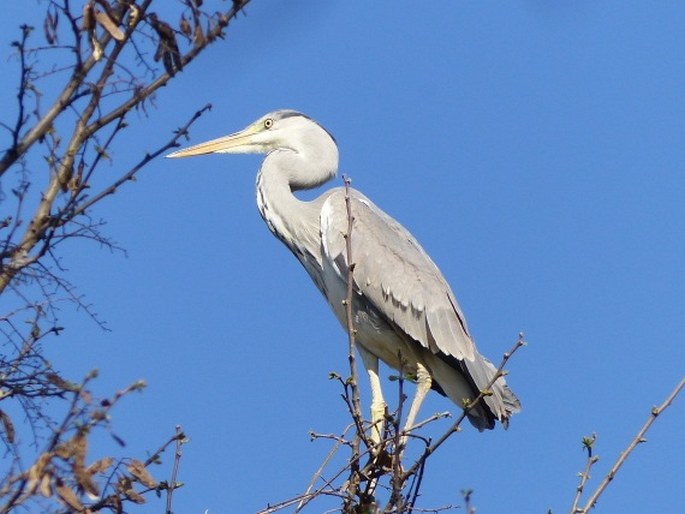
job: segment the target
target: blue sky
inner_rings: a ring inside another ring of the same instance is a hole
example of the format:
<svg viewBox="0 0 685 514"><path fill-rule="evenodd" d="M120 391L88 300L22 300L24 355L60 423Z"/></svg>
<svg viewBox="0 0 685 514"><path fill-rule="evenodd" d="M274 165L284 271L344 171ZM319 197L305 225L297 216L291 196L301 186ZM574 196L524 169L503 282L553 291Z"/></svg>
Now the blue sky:
<svg viewBox="0 0 685 514"><path fill-rule="evenodd" d="M413 232L451 282L481 352L497 360L523 330L529 345L509 364L509 382L523 402L523 412L512 419L510 430L481 433L468 429L455 437L433 458L425 480L423 508L460 502L460 489L472 488L479 513L568 511L584 461L580 437L596 431L599 460L593 475L595 485L646 418L652 405L660 403L684 374L685 239L685 59L685 13L681 2L405 2L381 3L255 0L229 30L227 40L211 48L158 95L149 119L139 115L114 152L113 176L161 143L196 110L210 101L215 107L192 128L192 143L234 132L273 108L297 108L319 121L337 137L343 170L358 188ZM106 232L128 250L128 258L81 242L62 250L69 275L113 331L105 333L80 312L63 311L67 330L50 348L55 362L75 377L96 366L102 372L97 388L105 393L142 377L150 384L145 393L131 398L117 411L114 428L134 453L153 448L180 423L192 439L185 448L179 477L187 485L174 496L175 512L249 512L302 491L327 451L326 443L310 443L307 431L338 432L348 423L337 385L327 380L328 372L346 370L346 336L302 268L264 226L254 204L254 180L260 156L214 156L152 163L135 182L101 204L98 214L108 221ZM602 498L597 512L612 514L640 511L678 512L685 501L683 486L685 406L681 397L656 424ZM13 30L33 3L8 2L17 15L1 19L5 73L0 80L9 106L15 67L7 58ZM432 393L421 411L424 416L455 407ZM385 383L390 398L395 386Z"/></svg>

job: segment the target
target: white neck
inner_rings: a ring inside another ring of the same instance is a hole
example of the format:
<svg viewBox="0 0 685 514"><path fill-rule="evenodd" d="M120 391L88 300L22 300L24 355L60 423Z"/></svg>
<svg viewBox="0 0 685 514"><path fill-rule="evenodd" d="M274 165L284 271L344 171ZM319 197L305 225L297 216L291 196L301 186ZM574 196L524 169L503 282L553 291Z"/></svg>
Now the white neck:
<svg viewBox="0 0 685 514"><path fill-rule="evenodd" d="M282 151L275 151L268 155L261 167L257 176L256 191L258 210L272 233L282 241L300 261L319 287L318 281L322 264L320 245L320 210L327 193L312 201L301 201L291 192L296 188L304 189L302 181L293 183L293 178L283 165L283 154L277 155ZM313 183L306 188L316 187L320 182Z"/></svg>

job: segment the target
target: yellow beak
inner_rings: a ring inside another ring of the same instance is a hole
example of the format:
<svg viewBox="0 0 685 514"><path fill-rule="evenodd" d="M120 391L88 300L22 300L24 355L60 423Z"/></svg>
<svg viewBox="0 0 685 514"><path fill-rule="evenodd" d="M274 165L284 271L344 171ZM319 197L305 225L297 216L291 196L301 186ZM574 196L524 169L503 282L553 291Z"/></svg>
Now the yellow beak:
<svg viewBox="0 0 685 514"><path fill-rule="evenodd" d="M247 153L258 153L262 151L261 145L253 140L253 137L258 131L254 125L239 132L178 150L166 156L168 158L179 158L216 153L232 153L236 154Z"/></svg>

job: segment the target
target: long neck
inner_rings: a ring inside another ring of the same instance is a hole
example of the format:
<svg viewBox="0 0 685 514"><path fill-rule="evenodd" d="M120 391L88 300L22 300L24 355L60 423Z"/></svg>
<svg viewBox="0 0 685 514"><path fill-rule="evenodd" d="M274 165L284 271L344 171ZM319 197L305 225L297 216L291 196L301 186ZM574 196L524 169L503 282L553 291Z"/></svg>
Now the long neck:
<svg viewBox="0 0 685 514"><path fill-rule="evenodd" d="M302 163L296 168L297 154L291 156L291 152L278 150L269 154L264 161L257 176L256 190L257 196L257 204L260 214L273 234L281 240L293 253L317 282L321 267L320 232L319 218L321 206L327 195L323 195L314 201L300 201L293 193L294 189L313 188L328 180L332 175L329 171L308 174L311 176L318 176L320 180L311 180L305 184L299 177L302 173Z"/></svg>

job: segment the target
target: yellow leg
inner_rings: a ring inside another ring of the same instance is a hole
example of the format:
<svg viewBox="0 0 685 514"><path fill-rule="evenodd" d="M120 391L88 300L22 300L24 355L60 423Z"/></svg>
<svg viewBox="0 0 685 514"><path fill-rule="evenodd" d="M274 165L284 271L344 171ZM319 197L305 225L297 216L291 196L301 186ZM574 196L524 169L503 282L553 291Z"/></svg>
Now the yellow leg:
<svg viewBox="0 0 685 514"><path fill-rule="evenodd" d="M370 437L372 443L377 447L382 439L386 409L386 404L383 397L378 369L378 358L359 346L359 352L369 376L372 400L371 405L371 417L372 427Z"/></svg>
<svg viewBox="0 0 685 514"><path fill-rule="evenodd" d="M413 426L421 406L432 385L432 379L428 370L419 362L417 362L417 381L416 392L406 419L403 431L406 434L410 432ZM407 436L406 435L402 437L400 444L402 448L406 445Z"/></svg>

